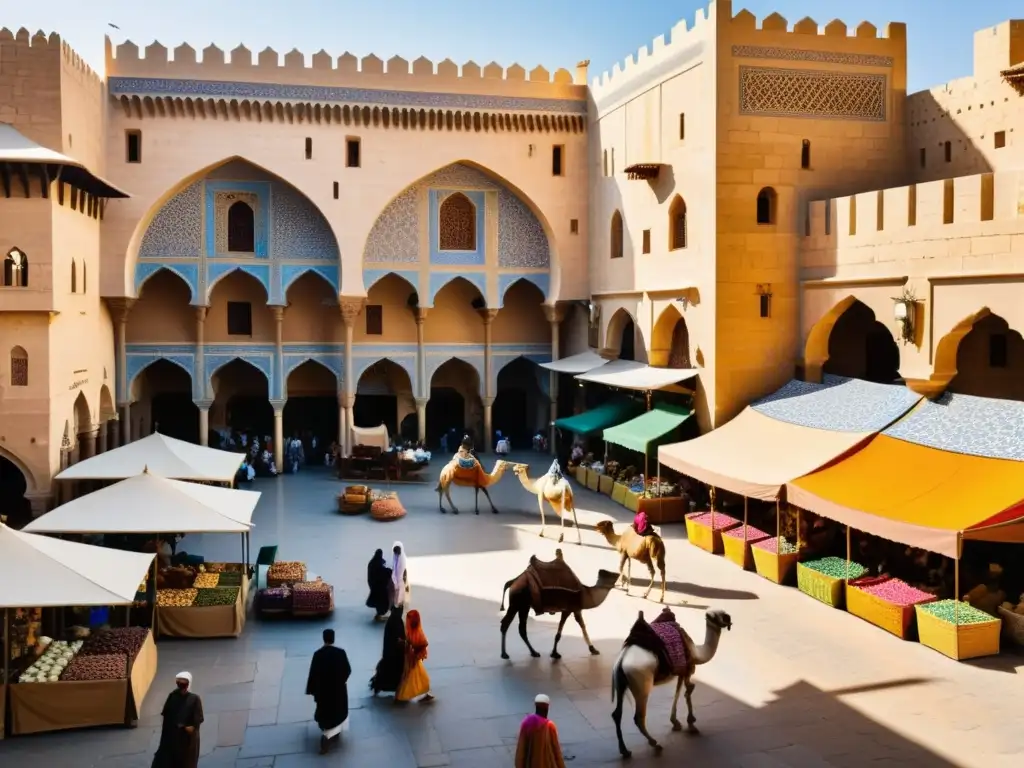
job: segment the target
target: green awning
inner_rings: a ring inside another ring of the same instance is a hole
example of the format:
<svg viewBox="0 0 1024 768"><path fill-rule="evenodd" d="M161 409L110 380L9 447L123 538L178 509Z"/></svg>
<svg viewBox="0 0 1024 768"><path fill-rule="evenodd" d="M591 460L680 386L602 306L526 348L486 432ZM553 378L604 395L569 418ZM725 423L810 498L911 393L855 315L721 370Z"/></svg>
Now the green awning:
<svg viewBox="0 0 1024 768"><path fill-rule="evenodd" d="M643 408L637 403L628 399L618 399L606 403L598 407L580 414L559 419L555 423L556 428L574 433L581 436L585 436L600 432L628 420L638 413Z"/></svg>
<svg viewBox="0 0 1024 768"><path fill-rule="evenodd" d="M630 420L605 430L603 437L605 441L640 453L649 454L659 445L673 441L675 437L674 433L692 414L692 410L679 406L668 404L657 404L649 411Z"/></svg>

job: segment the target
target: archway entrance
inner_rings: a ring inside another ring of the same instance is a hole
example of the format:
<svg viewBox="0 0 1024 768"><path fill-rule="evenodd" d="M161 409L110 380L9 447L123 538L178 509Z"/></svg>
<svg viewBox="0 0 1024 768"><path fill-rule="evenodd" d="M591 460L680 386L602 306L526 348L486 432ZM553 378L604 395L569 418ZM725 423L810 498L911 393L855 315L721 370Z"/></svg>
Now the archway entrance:
<svg viewBox="0 0 1024 768"><path fill-rule="evenodd" d="M437 368L431 379L430 397L426 409L427 437L429 445L438 445L442 435L454 429L459 439L467 432L477 445L481 442L483 407L480 395L480 377L473 366L458 358L451 358Z"/></svg>
<svg viewBox="0 0 1024 768"><path fill-rule="evenodd" d="M546 432L544 426L550 418L549 401L538 382L538 366L527 358L519 357L508 363L499 373L497 379L497 391L492 410L492 428L510 438L513 448L521 449L531 444L532 436L539 431ZM487 439L493 442L493 435Z"/></svg>
<svg viewBox="0 0 1024 768"><path fill-rule="evenodd" d="M828 344L828 359L823 368L824 373L882 383L890 383L899 380L900 353L899 348L889 329L883 324L877 321L871 309L861 301L854 301L838 319L832 329Z"/></svg>
<svg viewBox="0 0 1024 768"><path fill-rule="evenodd" d="M631 318L624 323L622 328L619 346L620 351L619 360L635 361L635 323Z"/></svg>
<svg viewBox="0 0 1024 768"><path fill-rule="evenodd" d="M312 360L308 360L291 371L286 382L288 396L283 415L283 429L286 437L298 437L303 441L308 461L311 456L312 438L316 438L318 448L337 440L339 416L338 409L338 382L335 373L320 363Z"/></svg>
<svg viewBox="0 0 1024 768"><path fill-rule="evenodd" d="M199 438L198 409L192 399L192 382L189 373L179 366L161 358L145 368L136 379L137 400L139 405L132 408L133 419L137 410L141 410L141 416L150 427L147 433L157 431L167 436L198 443Z"/></svg>
<svg viewBox="0 0 1024 768"><path fill-rule="evenodd" d="M971 329L960 341L956 356L956 374L947 387L949 392L1009 400L1024 401L1024 340L1020 332L1010 328L1006 320L999 316L990 314L976 322Z"/></svg>
<svg viewBox="0 0 1024 768"><path fill-rule="evenodd" d="M663 310L653 329L651 363L657 366L678 369L689 369L693 367L691 360L689 334L685 319L674 305L670 305Z"/></svg>
<svg viewBox="0 0 1024 768"><path fill-rule="evenodd" d="M28 487L27 480L18 466L0 453L0 511L9 518L7 523L19 528L22 523L31 519L31 508L30 503L25 497Z"/></svg>
<svg viewBox="0 0 1024 768"><path fill-rule="evenodd" d="M373 364L362 373L357 384L357 394L353 412L354 426L368 428L383 425L387 426L389 435L393 437L400 435L407 439L415 439L415 428L411 437L399 432L399 426L410 413L415 414L415 405L410 377L404 368L391 360L381 359Z"/></svg>
<svg viewBox="0 0 1024 768"><path fill-rule="evenodd" d="M237 358L222 367L213 375L212 380L215 397L211 410L216 417L211 417L211 423L262 438L273 435L274 412L269 400L268 381L263 372L249 362Z"/></svg>

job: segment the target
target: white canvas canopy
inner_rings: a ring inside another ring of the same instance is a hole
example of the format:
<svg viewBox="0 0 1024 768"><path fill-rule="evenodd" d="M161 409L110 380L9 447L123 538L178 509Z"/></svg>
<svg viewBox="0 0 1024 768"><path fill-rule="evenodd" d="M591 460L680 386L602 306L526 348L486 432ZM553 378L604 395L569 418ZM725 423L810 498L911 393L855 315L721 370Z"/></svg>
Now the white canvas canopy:
<svg viewBox="0 0 1024 768"><path fill-rule="evenodd" d="M353 440L353 444L358 445L379 447L382 453L388 451L390 447L390 439L387 426L382 424L376 427L364 428L352 426Z"/></svg>
<svg viewBox="0 0 1024 768"><path fill-rule="evenodd" d="M139 475L147 469L153 474L172 479L224 482L232 482L246 455L201 446L156 433L149 436L78 463L64 470L55 477L61 480L118 480Z"/></svg>
<svg viewBox="0 0 1024 768"><path fill-rule="evenodd" d="M148 471L138 475L68 502L31 522L24 530L36 533L244 533L250 532L252 515L261 492L229 489L163 478Z"/></svg>
<svg viewBox="0 0 1024 768"><path fill-rule="evenodd" d="M16 531L0 523L0 608L111 605L131 604L138 588L152 564L154 554L129 552L64 541L48 537Z"/></svg>
<svg viewBox="0 0 1024 768"><path fill-rule="evenodd" d="M644 391L658 390L676 384L681 381L692 378L698 374L697 369L674 369L653 367L639 362L623 360L614 360L596 369L585 372L574 377L580 380L625 389Z"/></svg>
<svg viewBox="0 0 1024 768"><path fill-rule="evenodd" d="M583 352L550 362L538 364L543 368L558 373L565 373L574 375L584 373L605 365L609 362L591 349Z"/></svg>

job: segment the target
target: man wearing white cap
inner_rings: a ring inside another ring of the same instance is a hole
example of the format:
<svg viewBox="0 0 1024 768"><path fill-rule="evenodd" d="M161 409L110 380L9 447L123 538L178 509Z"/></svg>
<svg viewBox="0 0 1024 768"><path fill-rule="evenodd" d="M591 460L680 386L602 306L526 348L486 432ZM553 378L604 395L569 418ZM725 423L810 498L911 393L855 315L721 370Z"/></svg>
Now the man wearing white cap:
<svg viewBox="0 0 1024 768"><path fill-rule="evenodd" d="M520 729L515 760L515 768L564 768L565 764L555 724L548 718L550 700L548 696L541 694L535 697L535 713L527 716L522 723Z"/></svg>
<svg viewBox="0 0 1024 768"><path fill-rule="evenodd" d="M160 742L152 764L152 768L198 768L200 749L200 727L204 720L202 703L200 697L191 691L192 676L187 670L176 674L176 690L170 693L162 710L163 722Z"/></svg>

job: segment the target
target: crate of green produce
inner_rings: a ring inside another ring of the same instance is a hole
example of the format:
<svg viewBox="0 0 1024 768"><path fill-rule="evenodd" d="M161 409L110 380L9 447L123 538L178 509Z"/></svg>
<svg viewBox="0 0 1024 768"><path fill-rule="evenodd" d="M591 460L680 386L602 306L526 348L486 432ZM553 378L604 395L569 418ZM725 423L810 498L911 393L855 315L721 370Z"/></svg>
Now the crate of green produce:
<svg viewBox="0 0 1024 768"><path fill-rule="evenodd" d="M224 572L219 574L218 587L240 587L242 583L243 574L239 572Z"/></svg>
<svg viewBox="0 0 1024 768"><path fill-rule="evenodd" d="M198 590L198 594L193 603L193 607L203 607L224 606L233 605L237 600L240 589L237 587L216 587L214 588Z"/></svg>
<svg viewBox="0 0 1024 768"><path fill-rule="evenodd" d="M797 580L800 591L834 608L842 607L845 595L844 585L849 580L861 578L866 572L866 568L855 562L836 557L828 557L797 564Z"/></svg>
<svg viewBox="0 0 1024 768"><path fill-rule="evenodd" d="M1002 621L964 602L957 603L952 600L943 600L915 606L920 643L956 660L962 660L999 654Z"/></svg>

